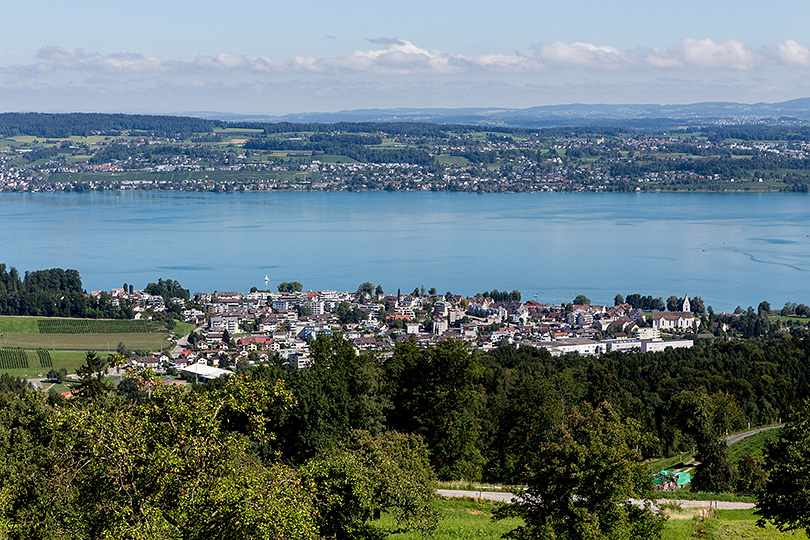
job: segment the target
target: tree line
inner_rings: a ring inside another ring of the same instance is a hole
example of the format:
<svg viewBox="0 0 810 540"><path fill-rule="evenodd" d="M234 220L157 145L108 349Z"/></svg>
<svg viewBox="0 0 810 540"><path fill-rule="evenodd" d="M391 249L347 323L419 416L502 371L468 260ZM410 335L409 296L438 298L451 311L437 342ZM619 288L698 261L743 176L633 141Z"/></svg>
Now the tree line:
<svg viewBox="0 0 810 540"><path fill-rule="evenodd" d="M598 358L571 354L558 358L539 348L502 346L483 354L464 341L446 340L425 349L412 340L398 343L389 357L357 352L345 337L320 335L311 345L312 368L288 372L280 362L247 369L240 374L197 385L189 393L161 384L146 370L113 387L105 375L105 362L91 353L77 373L73 401L37 393L6 377L0 384L0 420L0 525L8 538L53 538L66 536L135 538L157 534L185 538L257 536L283 538L380 538L374 516L382 509L393 513L401 529L429 532L437 520L429 506L434 478L526 483L530 490L504 512L520 514L526 524L512 533L521 539L556 535L583 539L582 528L605 537L657 538L663 522L647 509L624 505L627 496L650 497L650 478L640 459L696 448L701 462L693 482L705 490L756 477L757 462L733 470L723 458L722 436L745 425L769 423L800 410L809 393L810 340L787 336L761 341L703 342L694 347L647 354L615 353Z"/></svg>

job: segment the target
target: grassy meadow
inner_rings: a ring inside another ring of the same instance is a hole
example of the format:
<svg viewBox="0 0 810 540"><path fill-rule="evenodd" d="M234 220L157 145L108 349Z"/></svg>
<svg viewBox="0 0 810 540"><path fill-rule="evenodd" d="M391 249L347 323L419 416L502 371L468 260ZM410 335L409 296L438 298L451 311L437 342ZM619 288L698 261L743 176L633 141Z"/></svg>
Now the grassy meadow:
<svg viewBox="0 0 810 540"><path fill-rule="evenodd" d="M697 522L698 535L696 536L696 517L700 508L683 509L674 504L663 511L668 518L662 535L662 540L688 540L692 538L703 538L707 540L807 540L807 536L804 532L782 533L772 526L761 528L756 525L757 517L752 510L718 510L716 517L709 517ZM417 533L396 533L386 537L393 540L493 540L501 538L506 533L522 524L522 519L512 518L500 521L492 521L493 512L499 503L467 499L439 498L434 504L434 508L438 511L440 519L437 529L431 534L424 537ZM374 524L390 531L396 529L392 516L385 514Z"/></svg>

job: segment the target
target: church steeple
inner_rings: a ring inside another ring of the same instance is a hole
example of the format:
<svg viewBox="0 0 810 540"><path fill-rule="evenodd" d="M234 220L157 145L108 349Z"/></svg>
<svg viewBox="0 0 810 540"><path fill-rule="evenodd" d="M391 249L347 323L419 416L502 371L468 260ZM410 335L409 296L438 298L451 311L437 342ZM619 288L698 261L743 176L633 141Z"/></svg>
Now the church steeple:
<svg viewBox="0 0 810 540"><path fill-rule="evenodd" d="M691 312L691 305L688 296L689 295L685 295L683 302L681 311L684 312Z"/></svg>

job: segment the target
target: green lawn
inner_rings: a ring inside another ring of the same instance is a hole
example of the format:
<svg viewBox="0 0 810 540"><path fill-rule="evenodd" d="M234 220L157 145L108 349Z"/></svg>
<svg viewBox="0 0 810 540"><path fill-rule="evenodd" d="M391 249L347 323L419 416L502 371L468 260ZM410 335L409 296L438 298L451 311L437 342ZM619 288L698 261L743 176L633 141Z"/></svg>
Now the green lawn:
<svg viewBox="0 0 810 540"><path fill-rule="evenodd" d="M468 159L462 156L458 156L446 155L442 155L436 156L436 161L443 164L457 164L461 165L470 163Z"/></svg>
<svg viewBox="0 0 810 540"><path fill-rule="evenodd" d="M177 338L187 335L196 328L194 324L183 322L178 321L175 325L174 329L172 330Z"/></svg>
<svg viewBox="0 0 810 540"><path fill-rule="evenodd" d="M805 531L789 532L779 532L774 526L768 526L761 528L756 525L756 517L753 510L720 510L716 519L707 519L706 526L706 539L729 540L756 539L767 540L808 540Z"/></svg>
<svg viewBox="0 0 810 540"><path fill-rule="evenodd" d="M789 321L810 322L810 320L806 317L792 316L770 315L769 314L768 319L774 321L780 321L785 322Z"/></svg>
<svg viewBox="0 0 810 540"><path fill-rule="evenodd" d="M475 502L468 499L446 498L435 501L434 505L440 516L440 521L437 528L432 534L425 536L415 532L391 534L385 538L393 540L444 540L489 539L494 540L499 539L506 533L522 524L522 520L515 518L506 519L501 521L492 521L492 513L497 504L489 502ZM391 516L386 514L374 524L390 530L395 529L395 523Z"/></svg>
<svg viewBox="0 0 810 540"><path fill-rule="evenodd" d="M749 454L761 460L762 456L762 452L767 442L777 440L781 432L781 428L777 428L758 433L745 438L733 444L728 447L728 456L731 463L736 464L744 454Z"/></svg>
<svg viewBox="0 0 810 540"><path fill-rule="evenodd" d="M39 333L39 329L37 321L38 317L28 317L0 316L0 334L7 333ZM2 344L2 340L0 338L0 344Z"/></svg>

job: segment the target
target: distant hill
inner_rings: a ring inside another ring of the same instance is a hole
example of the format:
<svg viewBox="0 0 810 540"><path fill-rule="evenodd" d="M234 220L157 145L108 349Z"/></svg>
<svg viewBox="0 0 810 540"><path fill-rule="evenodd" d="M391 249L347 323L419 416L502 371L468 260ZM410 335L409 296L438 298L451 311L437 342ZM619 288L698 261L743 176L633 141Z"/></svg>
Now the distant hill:
<svg viewBox="0 0 810 540"><path fill-rule="evenodd" d="M778 103L761 103L749 104L730 102L708 102L672 105L642 104L573 104L538 106L524 109L506 108L415 108L363 109L328 112L297 113L278 116L268 115L247 115L212 112L187 112L182 114L202 118L230 121L326 123L347 122L419 122L507 126L531 128L553 126L613 125L631 127L661 127L677 122L688 124L714 122L750 123L810 122L810 97Z"/></svg>

